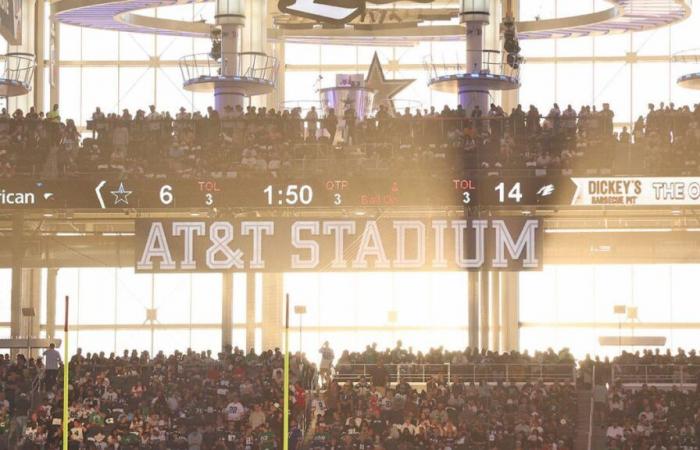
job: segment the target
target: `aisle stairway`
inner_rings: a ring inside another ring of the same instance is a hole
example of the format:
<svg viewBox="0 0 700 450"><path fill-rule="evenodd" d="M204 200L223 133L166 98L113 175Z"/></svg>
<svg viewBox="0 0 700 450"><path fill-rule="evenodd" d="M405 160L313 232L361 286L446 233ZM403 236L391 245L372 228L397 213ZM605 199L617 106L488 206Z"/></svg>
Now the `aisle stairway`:
<svg viewBox="0 0 700 450"><path fill-rule="evenodd" d="M592 391L580 389L577 394L578 409L577 414L576 438L574 444L574 450L606 450L606 445L605 431L601 426L594 413L594 422L592 427L589 427L590 424ZM590 449L588 445L588 440L589 428L592 432Z"/></svg>
<svg viewBox="0 0 700 450"><path fill-rule="evenodd" d="M582 389L577 391L577 411L576 434L576 438L574 444L574 450L588 450L588 438L590 418L592 391Z"/></svg>

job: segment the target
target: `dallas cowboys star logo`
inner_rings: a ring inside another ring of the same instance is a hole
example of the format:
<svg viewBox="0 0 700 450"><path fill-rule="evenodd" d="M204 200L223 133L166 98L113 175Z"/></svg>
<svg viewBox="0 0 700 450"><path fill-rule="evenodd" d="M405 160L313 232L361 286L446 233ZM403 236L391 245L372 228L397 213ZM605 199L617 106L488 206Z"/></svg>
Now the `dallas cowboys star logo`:
<svg viewBox="0 0 700 450"><path fill-rule="evenodd" d="M132 194L133 191L127 191L124 186L124 182L120 182L119 189L115 191L111 191L111 194L115 196L115 201L114 205L116 206L122 203L128 206L128 196Z"/></svg>

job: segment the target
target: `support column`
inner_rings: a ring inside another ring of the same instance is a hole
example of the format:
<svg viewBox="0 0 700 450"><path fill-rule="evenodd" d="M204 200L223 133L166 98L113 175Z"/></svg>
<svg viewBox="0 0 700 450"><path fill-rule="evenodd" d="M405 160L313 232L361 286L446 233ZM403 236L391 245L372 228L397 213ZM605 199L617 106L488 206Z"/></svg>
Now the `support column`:
<svg viewBox="0 0 700 450"><path fill-rule="evenodd" d="M216 23L221 29L221 75L231 77L239 75L240 70L239 66L243 63L241 59L241 35L246 21L245 6L243 0L217 0L215 18ZM215 109L222 114L226 107L244 106L244 94L232 87L230 83L223 82L215 86L214 94L215 98Z"/></svg>
<svg viewBox="0 0 700 450"><path fill-rule="evenodd" d="M58 269L51 268L47 270L46 297L46 338L51 339L55 338L56 315L56 290Z"/></svg>
<svg viewBox="0 0 700 450"><path fill-rule="evenodd" d="M285 60L285 42L282 38L271 43L267 40L267 47L270 52L277 60L279 68L282 68L276 79L275 90L267 96L266 103L266 107L271 108L282 109L285 101L286 101L284 68L286 63ZM270 29L274 28L274 16L279 13L278 7L278 0L267 0L268 4L266 18L267 24L265 32Z"/></svg>
<svg viewBox="0 0 700 450"><path fill-rule="evenodd" d="M262 298L263 304L262 313L263 311L262 336L262 344L263 350L272 350L276 348L282 348L282 339L283 317L282 307L283 303L284 289L283 273L265 273L263 276Z"/></svg>
<svg viewBox="0 0 700 450"><path fill-rule="evenodd" d="M271 47L267 39L268 19L268 2L264 0L247 0L245 8L245 26L242 33L242 43L241 47L243 52L260 52L268 55L272 54ZM273 107L267 103L270 96L264 96L256 96L251 99L251 105L259 107Z"/></svg>
<svg viewBox="0 0 700 450"><path fill-rule="evenodd" d="M478 280L479 276L479 272L468 272L468 329L469 337L468 344L471 349L478 349L479 345L479 318L478 314L479 288L479 284Z"/></svg>
<svg viewBox="0 0 700 450"><path fill-rule="evenodd" d="M256 274L252 272L248 272L246 275L246 338L245 349L246 353L250 351L250 349L255 348L255 339L256 317L255 311L256 307L255 303L256 295L256 281L255 283Z"/></svg>
<svg viewBox="0 0 700 450"><path fill-rule="evenodd" d="M49 35L49 85L50 105L60 104L59 86L60 76L59 64L60 54L60 24L55 18L55 14L56 10L55 3L51 3L51 15Z"/></svg>
<svg viewBox="0 0 700 450"><path fill-rule="evenodd" d="M501 352L500 331L501 328L500 323L500 287L501 273L496 271L491 273L490 285L491 283L490 294L490 298L491 302L490 307L490 325L489 327L491 343L491 350L497 352Z"/></svg>
<svg viewBox="0 0 700 450"><path fill-rule="evenodd" d="M268 97L267 104L269 108L283 109L286 98L286 89L284 72L282 72L277 74L275 89ZM284 68L286 63L285 60L285 44L282 40L274 44L274 54L277 59L279 68Z"/></svg>
<svg viewBox="0 0 700 450"><path fill-rule="evenodd" d="M44 47L46 29L45 26L45 12L46 5L44 0L37 0L35 10L35 26L34 53L36 57L36 61L37 65L34 74L34 85L33 89L34 99L34 104L38 111L46 110L45 103L44 81L45 79L44 65L45 45Z"/></svg>
<svg viewBox="0 0 700 450"><path fill-rule="evenodd" d="M467 46L466 55L466 73L478 73L483 69L484 29L489 23L490 11L490 0L461 0L460 16L461 22L466 25L466 42ZM477 105L484 115L488 112L489 102L489 91L477 88L465 84L459 86L459 103L469 114Z"/></svg>
<svg viewBox="0 0 700 450"><path fill-rule="evenodd" d="M22 271L24 253L23 238L23 227L24 223L22 214L18 213L13 216L13 237L12 260L11 312L11 324L10 337L19 339L21 331L21 324L22 290L23 286Z"/></svg>
<svg viewBox="0 0 700 450"><path fill-rule="evenodd" d="M490 349L489 342L489 293L490 289L489 278L489 272L485 271L479 272L480 298L479 304L480 326L480 349Z"/></svg>
<svg viewBox="0 0 700 450"><path fill-rule="evenodd" d="M502 338L503 350L507 352L515 350L519 350L519 274L516 272L504 272L502 275L502 286L501 284L502 295L501 299L502 303L502 315L501 319L502 329Z"/></svg>
<svg viewBox="0 0 700 450"><path fill-rule="evenodd" d="M21 19L22 23L21 38L21 45L9 45L9 52L23 52L35 54L36 25L35 23L36 5L34 1L22 0L22 12ZM7 98L7 103L8 111L13 111L18 108L20 108L26 111L32 106L34 106L34 96L30 94ZM38 87L34 84L31 89L35 89ZM43 105L35 105L39 108ZM36 55L37 60L40 55Z"/></svg>
<svg viewBox="0 0 700 450"><path fill-rule="evenodd" d="M227 272L222 275L222 311L221 334L222 343L221 346L223 352L229 353L233 346L232 338L233 318L233 273Z"/></svg>
<svg viewBox="0 0 700 450"><path fill-rule="evenodd" d="M24 339L38 338L40 334L41 300L41 292L42 276L41 269L22 269L22 300L20 310L20 336ZM34 316L25 316L21 310L25 308L32 308L34 312ZM22 350L28 357L34 356L37 352L33 350L29 352Z"/></svg>
<svg viewBox="0 0 700 450"><path fill-rule="evenodd" d="M508 114L519 104L519 88L505 91L501 91L501 101L500 103L504 111ZM512 13L517 23L519 16L519 6L520 0L510 0L512 7ZM508 1L502 3L502 16L505 17L508 11Z"/></svg>

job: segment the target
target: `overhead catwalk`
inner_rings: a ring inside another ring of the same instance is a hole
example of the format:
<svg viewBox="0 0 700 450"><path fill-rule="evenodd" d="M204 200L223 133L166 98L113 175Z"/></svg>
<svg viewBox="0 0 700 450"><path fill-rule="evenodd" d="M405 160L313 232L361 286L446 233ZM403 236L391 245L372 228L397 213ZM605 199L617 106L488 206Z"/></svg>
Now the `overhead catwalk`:
<svg viewBox="0 0 700 450"><path fill-rule="evenodd" d="M278 64L275 58L260 52L240 52L241 32L245 23L245 4L247 0L217 0L215 20L220 30L220 49L207 54L197 54L182 57L179 63L185 89L194 92L213 92L215 97L215 110L222 112L228 107L233 108L242 107L246 97L268 94L274 90L278 69Z"/></svg>
<svg viewBox="0 0 700 450"><path fill-rule="evenodd" d="M674 63L696 64L696 70L700 70L700 49L693 49L680 52L674 55L672 59ZM677 85L687 89L700 90L700 72L695 71L684 75L677 79Z"/></svg>
<svg viewBox="0 0 700 450"><path fill-rule="evenodd" d="M488 110L490 91L517 89L520 85L519 80L519 71L516 65L510 66L498 50L484 49L483 30L489 22L490 0L461 0L461 6L460 19L465 26L467 50L465 65L447 65L429 61L426 65L429 72L430 86L434 89L445 92L458 93L459 103L466 111L471 111L477 107L485 114Z"/></svg>
<svg viewBox="0 0 700 450"><path fill-rule="evenodd" d="M0 55L0 97L13 97L25 95L30 92L36 64L35 55L28 53L9 53L4 55Z"/></svg>
<svg viewBox="0 0 700 450"><path fill-rule="evenodd" d="M545 39L603 35L642 31L663 27L683 20L690 16L691 11L688 0L606 0L611 4L610 8L593 13L562 18L520 22L516 24L519 39ZM58 0L52 5L60 22L76 26L121 31L199 37L209 37L213 25L197 22L189 22L152 17L140 14L139 10L185 3L199 2L203 0L129 0L117 2L110 0ZM282 19L278 20L279 29L271 30L270 38L298 42L330 43L335 41L356 42L370 39L374 42L408 42L420 40L454 40L463 38L463 28L456 25L434 25L418 26L418 23L434 20L435 11L417 6L396 13L411 15L405 20L401 19L406 26L390 23L372 26L365 24L352 22L345 27L317 27L314 21L296 20L286 28ZM439 14L443 15L451 11L452 17L458 17L459 9L441 8Z"/></svg>

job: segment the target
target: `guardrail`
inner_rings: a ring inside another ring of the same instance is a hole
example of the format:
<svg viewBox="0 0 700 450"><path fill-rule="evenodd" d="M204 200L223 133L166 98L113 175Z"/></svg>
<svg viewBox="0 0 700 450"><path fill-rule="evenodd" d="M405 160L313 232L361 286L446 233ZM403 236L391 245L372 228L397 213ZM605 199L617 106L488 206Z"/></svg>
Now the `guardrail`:
<svg viewBox="0 0 700 450"><path fill-rule="evenodd" d="M234 77L258 80L274 84L278 70L278 62L276 58L259 52L249 52L233 53L227 52L221 54L219 59L214 59L208 54L197 54L185 56L179 59L179 67L184 82L204 78Z"/></svg>
<svg viewBox="0 0 700 450"><path fill-rule="evenodd" d="M593 423L595 416L594 412L595 406L595 400L593 396L593 390L591 392L590 404L589 419L589 426L587 432L588 433L587 440L587 450L592 450ZM597 366L593 365L592 370L592 382L591 387L595 390L596 382L596 367Z"/></svg>
<svg viewBox="0 0 700 450"><path fill-rule="evenodd" d="M612 380L613 384L619 382L623 384L664 384L675 385L696 384L700 378L700 365L686 364L613 364L612 369Z"/></svg>
<svg viewBox="0 0 700 450"><path fill-rule="evenodd" d="M30 85L33 79L33 76L36 65L36 60L33 54L27 53L8 53L4 55L0 55L0 77L6 80L9 80L20 83L24 85Z"/></svg>
<svg viewBox="0 0 700 450"><path fill-rule="evenodd" d="M442 377L444 381L450 383L458 379L465 383L495 382L519 383L541 381L546 383L559 382L576 383L576 366L572 364L470 364L454 365L450 363L442 364L388 364L384 365L389 374L389 382L394 383L405 381L412 383L425 383L435 377ZM362 377L371 378L373 372L378 366L374 364L340 364L335 367L334 379L342 382L359 381Z"/></svg>
<svg viewBox="0 0 700 450"><path fill-rule="evenodd" d="M502 76L514 79L519 79L519 67L514 67L508 64L504 56L500 51L494 50L467 50L467 53L480 53L480 62L470 67L464 61L447 63L433 60L432 58L424 60L424 67L428 74L428 78L432 79L459 74L472 73L476 74Z"/></svg>

